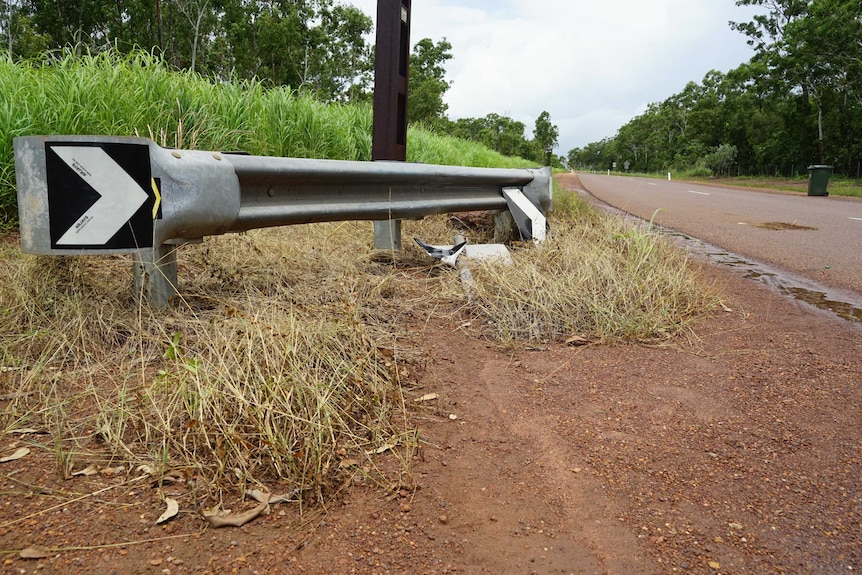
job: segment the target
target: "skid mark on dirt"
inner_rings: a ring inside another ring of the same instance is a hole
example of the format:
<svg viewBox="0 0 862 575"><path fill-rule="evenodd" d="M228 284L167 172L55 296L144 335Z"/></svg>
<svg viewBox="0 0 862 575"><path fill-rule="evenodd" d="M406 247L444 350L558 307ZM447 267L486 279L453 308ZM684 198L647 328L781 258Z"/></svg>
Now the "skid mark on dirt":
<svg viewBox="0 0 862 575"><path fill-rule="evenodd" d="M480 340L466 341L456 350L450 349L428 368L421 380L442 386L449 404L441 415L449 411L459 417L428 429L427 440L445 444L444 451L427 450L426 461L440 465L422 481L432 484L437 497L461 501L456 507L445 506L454 536L464 539L467 563L486 572L567 573L624 573L637 575L652 573L651 562L639 554L637 534L618 521L619 509L612 499L605 496L601 485L583 467L578 453L560 440L556 422L535 409L537 398L531 394L532 382L518 364L501 353L488 353Z"/></svg>
<svg viewBox="0 0 862 575"><path fill-rule="evenodd" d="M499 406L521 405L517 417L509 420L508 430L512 435L521 439L530 447L535 458L530 467L533 485L558 509L562 522L575 539L584 542L608 573L652 573L639 554L636 535L618 521L620 510L613 500L604 495L601 484L583 469L580 454L563 440L558 433L558 418L543 414L542 410L535 410L529 402L523 402L518 399L529 397L529 389L544 384L540 381L530 381L523 378L515 378L502 384L493 380L502 367L496 362L483 368L481 380L486 383L495 403Z"/></svg>
<svg viewBox="0 0 862 575"><path fill-rule="evenodd" d="M425 439L445 448L426 450L426 464L434 470L424 475L423 498L432 492L454 536L464 542L464 571L468 573L606 573L593 550L571 527L566 511L551 495L555 493L544 489L536 476L546 456L532 438L512 433L512 428L522 416L517 406L521 401L513 390L509 398L499 398L498 389L512 390L517 376L505 358L482 364L476 357L489 357L481 341L466 341L456 350L450 349L429 367L420 380L443 391L448 402L442 414L446 419L426 430ZM460 419L448 419L449 412Z"/></svg>

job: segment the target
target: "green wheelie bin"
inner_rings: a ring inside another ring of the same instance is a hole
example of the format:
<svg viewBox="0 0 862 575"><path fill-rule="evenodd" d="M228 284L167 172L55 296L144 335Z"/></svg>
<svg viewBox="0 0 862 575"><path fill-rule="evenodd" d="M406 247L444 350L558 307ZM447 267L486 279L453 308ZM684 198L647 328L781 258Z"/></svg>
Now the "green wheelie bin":
<svg viewBox="0 0 862 575"><path fill-rule="evenodd" d="M832 166L828 165L811 165L807 168L809 172L808 193L809 196L828 196L827 187L829 178L832 172Z"/></svg>

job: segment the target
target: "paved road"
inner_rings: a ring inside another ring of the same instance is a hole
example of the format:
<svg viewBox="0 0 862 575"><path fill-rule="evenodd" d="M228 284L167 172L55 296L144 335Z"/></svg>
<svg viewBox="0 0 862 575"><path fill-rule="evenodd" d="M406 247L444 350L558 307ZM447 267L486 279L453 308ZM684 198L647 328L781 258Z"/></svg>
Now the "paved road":
<svg viewBox="0 0 862 575"><path fill-rule="evenodd" d="M862 201L856 198L818 197L796 194L763 192L661 180L585 174L581 173L579 178L586 190L599 200L626 212L648 219L655 213L656 223L682 232L728 250L796 272L821 283L862 293ZM798 226L812 229L769 229L768 224L778 227Z"/></svg>

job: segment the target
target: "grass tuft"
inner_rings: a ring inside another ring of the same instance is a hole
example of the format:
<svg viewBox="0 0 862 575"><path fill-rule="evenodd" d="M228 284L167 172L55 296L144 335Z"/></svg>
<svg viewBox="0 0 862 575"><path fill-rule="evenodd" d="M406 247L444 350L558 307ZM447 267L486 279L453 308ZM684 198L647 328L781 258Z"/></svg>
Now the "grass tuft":
<svg viewBox="0 0 862 575"><path fill-rule="evenodd" d="M489 321L489 330L495 338L510 343L517 340L548 341L564 339L573 335L584 335L595 341L630 341L653 342L670 338L686 328L690 320L717 304L716 296L691 270L685 255L648 223L639 225L615 216L599 215L570 193L563 193L550 220L552 238L540 247L527 246L513 252L514 266L484 265L474 271L473 303Z"/></svg>
<svg viewBox="0 0 862 575"><path fill-rule="evenodd" d="M133 469L143 464L159 475L176 469L195 481L196 497L216 496L260 485L298 490L306 501L320 500L353 474L375 477L374 451L391 444L406 466L417 441L407 423L402 394L404 363L400 333L388 301L400 280L389 271L349 255L363 242L356 223L253 232L209 240L184 250L182 300L174 310L161 312L137 305L130 292L130 261L124 257L39 257L20 254L10 243L0 255L0 394L12 399L2 405L0 429L31 426L51 433L41 447L53 454L63 475L91 463Z"/></svg>

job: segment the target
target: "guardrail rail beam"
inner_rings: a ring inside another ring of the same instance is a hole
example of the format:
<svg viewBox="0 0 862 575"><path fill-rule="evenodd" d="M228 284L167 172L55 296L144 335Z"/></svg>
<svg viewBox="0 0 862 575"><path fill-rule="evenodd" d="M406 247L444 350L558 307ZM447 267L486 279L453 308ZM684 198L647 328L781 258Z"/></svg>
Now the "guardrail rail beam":
<svg viewBox="0 0 862 575"><path fill-rule="evenodd" d="M205 237L266 227L329 221L418 219L433 214L463 211L508 211L514 190L543 214L552 208L551 168L531 169L472 168L393 162L366 162L285 158L227 154L221 152L165 149L146 138L91 136L28 136L14 139L16 175L22 250L31 254L68 255L134 253L136 285L154 305L164 307L177 290L176 247ZM532 230L521 227L523 237L532 238Z"/></svg>

